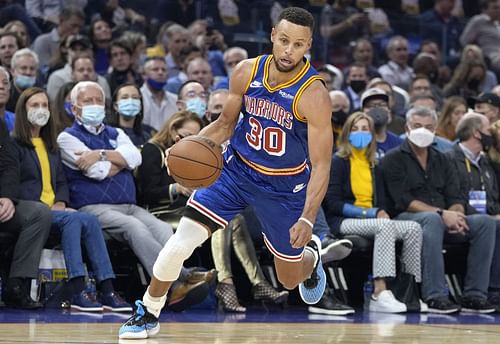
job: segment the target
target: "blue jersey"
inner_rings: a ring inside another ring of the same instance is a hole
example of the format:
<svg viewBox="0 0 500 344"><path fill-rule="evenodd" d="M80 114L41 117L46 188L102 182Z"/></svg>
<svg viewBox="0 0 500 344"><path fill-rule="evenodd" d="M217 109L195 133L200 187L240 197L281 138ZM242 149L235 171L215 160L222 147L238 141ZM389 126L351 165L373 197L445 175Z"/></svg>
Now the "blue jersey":
<svg viewBox="0 0 500 344"><path fill-rule="evenodd" d="M243 117L237 126L231 140L231 146L245 163L259 172L269 175L292 175L300 173L306 169L308 157L307 132L307 120L298 111L298 102L304 90L313 82L322 79L308 61L294 78L282 84L272 87L268 84L269 69L272 59L272 55L263 55L256 58L250 79L247 84L241 110Z"/></svg>

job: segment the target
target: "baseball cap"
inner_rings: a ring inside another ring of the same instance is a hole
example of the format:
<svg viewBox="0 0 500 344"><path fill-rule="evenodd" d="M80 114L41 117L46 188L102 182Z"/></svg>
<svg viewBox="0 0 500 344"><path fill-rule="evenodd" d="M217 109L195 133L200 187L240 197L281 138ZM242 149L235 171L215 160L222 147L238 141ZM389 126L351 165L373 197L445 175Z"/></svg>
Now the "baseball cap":
<svg viewBox="0 0 500 344"><path fill-rule="evenodd" d="M79 35L75 35L69 38L68 42L68 46L69 48L73 48L76 45L80 45L84 47L85 48L90 48L93 46L92 45L88 37L83 35L77 34Z"/></svg>
<svg viewBox="0 0 500 344"><path fill-rule="evenodd" d="M368 100L375 99L381 99L387 102L389 102L389 98L385 91L379 88L374 87L376 88L370 88L368 89L364 92L363 93L361 97L361 107L363 108Z"/></svg>
<svg viewBox="0 0 500 344"><path fill-rule="evenodd" d="M500 108L500 97L499 97L493 93L484 93L476 97L472 97L468 99L468 104L470 107L474 107L476 103L487 103L498 108Z"/></svg>

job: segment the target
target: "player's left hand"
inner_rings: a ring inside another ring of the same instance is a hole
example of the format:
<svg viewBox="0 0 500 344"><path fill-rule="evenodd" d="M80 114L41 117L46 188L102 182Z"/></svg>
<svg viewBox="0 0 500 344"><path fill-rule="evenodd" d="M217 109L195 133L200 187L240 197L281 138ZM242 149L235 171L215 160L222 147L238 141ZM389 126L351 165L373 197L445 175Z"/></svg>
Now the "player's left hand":
<svg viewBox="0 0 500 344"><path fill-rule="evenodd" d="M293 248L301 248L305 246L312 238L312 228L308 224L303 221L297 221L290 229L290 243Z"/></svg>

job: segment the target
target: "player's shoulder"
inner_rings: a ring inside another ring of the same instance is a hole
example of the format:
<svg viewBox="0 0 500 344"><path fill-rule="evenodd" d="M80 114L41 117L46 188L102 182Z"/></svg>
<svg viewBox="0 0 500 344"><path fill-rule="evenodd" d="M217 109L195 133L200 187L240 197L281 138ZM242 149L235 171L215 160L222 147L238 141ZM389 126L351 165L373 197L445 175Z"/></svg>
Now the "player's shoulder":
<svg viewBox="0 0 500 344"><path fill-rule="evenodd" d="M238 91L235 93L244 93L247 84L252 76L255 64L257 59L253 58L251 59L246 59L238 63L233 72L230 79L230 90Z"/></svg>
<svg viewBox="0 0 500 344"><path fill-rule="evenodd" d="M304 100L310 99L314 102L320 99L330 99L328 93L328 91L324 83L321 78L311 77L314 79L309 83L307 83L307 87L305 88L302 96L301 99L306 99Z"/></svg>

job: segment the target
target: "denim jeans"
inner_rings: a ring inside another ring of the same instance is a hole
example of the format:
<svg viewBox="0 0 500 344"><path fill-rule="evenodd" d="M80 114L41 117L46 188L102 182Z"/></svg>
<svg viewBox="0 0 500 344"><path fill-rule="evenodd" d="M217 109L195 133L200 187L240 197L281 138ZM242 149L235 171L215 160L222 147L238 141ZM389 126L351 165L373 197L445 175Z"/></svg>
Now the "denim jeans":
<svg viewBox="0 0 500 344"><path fill-rule="evenodd" d="M442 253L443 243L443 239L446 227L442 219L437 213L431 212L411 213L405 212L396 217L397 220L412 220L417 222L421 225L423 232L422 259L422 298L425 300L447 296L445 292L446 288L445 279L444 259ZM485 215L471 215L467 217L467 223L469 227L466 237L470 244L467 260L467 266L463 296L486 298L490 276L490 268L494 250L496 225L492 217Z"/></svg>
<svg viewBox="0 0 500 344"><path fill-rule="evenodd" d="M331 233L330 228L326 220L326 217L322 207L320 207L318 211L315 223L313 229L313 233L318 236L322 241L326 235Z"/></svg>
<svg viewBox="0 0 500 344"><path fill-rule="evenodd" d="M85 276L82 254L82 243L85 248L97 281L99 282L103 280L115 277L111 264L103 236L101 227L96 217L90 214L81 212L59 211L53 211L52 229L57 231L61 236L61 242L69 279L82 276Z"/></svg>
<svg viewBox="0 0 500 344"><path fill-rule="evenodd" d="M490 282L489 287L491 288L500 289L500 221L496 221L496 235L495 246L492 263L491 268L490 278Z"/></svg>

